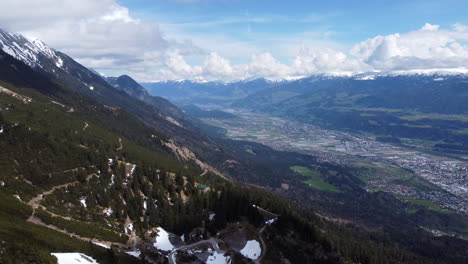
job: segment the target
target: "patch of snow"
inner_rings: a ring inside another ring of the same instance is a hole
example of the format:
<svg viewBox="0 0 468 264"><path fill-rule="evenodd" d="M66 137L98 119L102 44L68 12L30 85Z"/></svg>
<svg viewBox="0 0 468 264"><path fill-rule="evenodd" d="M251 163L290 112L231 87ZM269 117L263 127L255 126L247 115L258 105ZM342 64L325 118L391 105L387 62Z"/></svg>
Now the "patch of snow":
<svg viewBox="0 0 468 264"><path fill-rule="evenodd" d="M210 215L209 213L209 220L212 221L213 221L216 215L215 213L211 213Z"/></svg>
<svg viewBox="0 0 468 264"><path fill-rule="evenodd" d="M0 134L4 133L4 129L2 125L0 128Z"/></svg>
<svg viewBox="0 0 468 264"><path fill-rule="evenodd" d="M60 68L63 66L63 60L59 57L57 57L56 64L57 67Z"/></svg>
<svg viewBox="0 0 468 264"><path fill-rule="evenodd" d="M265 221L265 224L269 225L273 223L278 219L276 218L275 218Z"/></svg>
<svg viewBox="0 0 468 264"><path fill-rule="evenodd" d="M111 176L111 184L109 185L113 185L115 180L115 176L113 173Z"/></svg>
<svg viewBox="0 0 468 264"><path fill-rule="evenodd" d="M229 256L224 256L224 255L220 253L214 252L214 254L209 256L206 262L208 264L227 264L231 263L231 260Z"/></svg>
<svg viewBox="0 0 468 264"><path fill-rule="evenodd" d="M109 157L108 161L108 165L111 166L113 163L113 159L110 159Z"/></svg>
<svg viewBox="0 0 468 264"><path fill-rule="evenodd" d="M12 195L20 201L22 201L19 195L15 194L16 195Z"/></svg>
<svg viewBox="0 0 468 264"><path fill-rule="evenodd" d="M136 165L133 165L130 171L130 175L133 175L134 171L135 171Z"/></svg>
<svg viewBox="0 0 468 264"><path fill-rule="evenodd" d="M86 197L82 197L80 200L80 203L86 208L87 208Z"/></svg>
<svg viewBox="0 0 468 264"><path fill-rule="evenodd" d="M108 249L112 248L110 246L99 242L93 242L95 241L91 242L96 245L104 248Z"/></svg>
<svg viewBox="0 0 468 264"><path fill-rule="evenodd" d="M140 258L141 252L140 250L133 250L135 251L130 251L124 252L127 254L134 257L139 258Z"/></svg>
<svg viewBox="0 0 468 264"><path fill-rule="evenodd" d="M4 51L17 59L22 61L31 67L38 67L43 68L40 59L39 61L40 56L44 57L57 65L64 62L61 62L59 57L54 50L50 48L44 43L38 39L34 39L26 38L18 34L14 34L0 31L0 48L4 50Z"/></svg>
<svg viewBox="0 0 468 264"><path fill-rule="evenodd" d="M147 210L147 202L148 201L144 200L143 205L144 209Z"/></svg>
<svg viewBox="0 0 468 264"><path fill-rule="evenodd" d="M5 52L13 57L16 57L16 53L13 49L8 46L4 45L6 46L2 46L4 47L2 48L4 52Z"/></svg>
<svg viewBox="0 0 468 264"><path fill-rule="evenodd" d="M258 241L254 240L249 240L244 247L240 252L243 256L250 259L255 260L261 255L261 249L260 244Z"/></svg>
<svg viewBox="0 0 468 264"><path fill-rule="evenodd" d="M132 233L133 229L134 231L133 223L130 223L126 228L127 233Z"/></svg>
<svg viewBox="0 0 468 264"><path fill-rule="evenodd" d="M375 80L377 76L375 75L358 75L353 78L356 80Z"/></svg>
<svg viewBox="0 0 468 264"><path fill-rule="evenodd" d="M185 242L185 234L183 234L180 238L181 240Z"/></svg>
<svg viewBox="0 0 468 264"><path fill-rule="evenodd" d="M56 262L59 264L100 264L94 259L84 254L80 253L52 253L50 254L56 257L58 261Z"/></svg>
<svg viewBox="0 0 468 264"><path fill-rule="evenodd" d="M435 78L434 81L442 81L445 79L441 77L438 78Z"/></svg>
<svg viewBox="0 0 468 264"><path fill-rule="evenodd" d="M111 208L109 208L105 210L104 213L105 215L110 216L112 215L113 211Z"/></svg>
<svg viewBox="0 0 468 264"><path fill-rule="evenodd" d="M156 242L154 243L154 247L160 250L166 251L170 251L174 249L174 247L171 243L169 239L169 233L165 231L162 227L158 227L157 230L158 230L158 234L156 238Z"/></svg>
<svg viewBox="0 0 468 264"><path fill-rule="evenodd" d="M94 86L90 85L88 85L89 88L92 92L94 90Z"/></svg>

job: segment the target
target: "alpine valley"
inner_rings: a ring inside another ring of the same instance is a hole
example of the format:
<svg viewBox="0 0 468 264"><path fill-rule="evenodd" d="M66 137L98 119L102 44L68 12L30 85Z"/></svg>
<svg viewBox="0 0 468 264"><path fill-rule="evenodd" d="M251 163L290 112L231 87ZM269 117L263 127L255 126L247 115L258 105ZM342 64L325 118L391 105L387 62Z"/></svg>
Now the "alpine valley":
<svg viewBox="0 0 468 264"><path fill-rule="evenodd" d="M468 207L467 184L468 126L467 113L468 77L460 74L428 74L374 73L342 77L319 75L296 80L272 81L261 79L231 83L176 81L140 84L128 76L104 77L42 42L0 30L0 263L52 263L69 258L88 263L440 263L468 263Z"/></svg>

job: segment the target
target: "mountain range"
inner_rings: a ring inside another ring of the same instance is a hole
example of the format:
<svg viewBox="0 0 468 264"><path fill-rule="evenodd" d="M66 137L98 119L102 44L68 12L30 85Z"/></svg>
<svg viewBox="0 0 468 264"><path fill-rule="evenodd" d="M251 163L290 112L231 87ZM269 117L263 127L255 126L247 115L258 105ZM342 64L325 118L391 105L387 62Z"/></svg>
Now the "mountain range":
<svg viewBox="0 0 468 264"><path fill-rule="evenodd" d="M468 144L466 115L468 111L467 99L468 95L468 74L456 72L379 72L372 72L348 76L316 75L293 81L271 82L263 79L230 83L193 83L189 81L177 82L143 83L151 93L173 99L178 105L191 104L204 106L209 105L216 108L230 107L268 114L314 125L318 125L324 128L370 134L382 140L419 148L420 146L410 144L414 140L428 141L423 149L447 154L462 155L468 154Z"/></svg>
<svg viewBox="0 0 468 264"><path fill-rule="evenodd" d="M274 150L263 145L217 137L194 116L188 115L194 108L180 109L165 98L154 96L129 76L103 77L64 54L49 47L39 40L31 40L17 34L0 31L0 173L0 263L57 263L52 253L79 252L102 263L208 263L217 258L230 263L461 263L467 260L465 253L467 242L454 236L436 236L419 225L463 228L465 219L458 216L434 212L418 206L406 204L382 192L367 193L351 168L317 161L313 156ZM227 103L282 115L292 99L299 100L299 93L306 94L313 79L296 81L272 82L261 79L237 84L174 82L151 84L154 93L177 99L177 103ZM324 192L310 189L303 182L305 177L289 169L294 165L313 166L329 184L336 186L338 192ZM370 101L359 100L369 89L361 88L351 103L373 107ZM454 115L465 111L464 107L449 106L441 110ZM227 117L221 112L205 112L196 109L200 116ZM405 107L405 102L388 101L389 107ZM256 255L243 253L253 244ZM340 101L333 99L327 103L343 106ZM324 88L317 91L323 94L328 81L322 79ZM464 87L453 86L453 92L460 92ZM303 105L316 108L313 100ZM419 212L411 215L406 213L410 209ZM418 111L425 109L421 100ZM341 94L339 89L329 93Z"/></svg>

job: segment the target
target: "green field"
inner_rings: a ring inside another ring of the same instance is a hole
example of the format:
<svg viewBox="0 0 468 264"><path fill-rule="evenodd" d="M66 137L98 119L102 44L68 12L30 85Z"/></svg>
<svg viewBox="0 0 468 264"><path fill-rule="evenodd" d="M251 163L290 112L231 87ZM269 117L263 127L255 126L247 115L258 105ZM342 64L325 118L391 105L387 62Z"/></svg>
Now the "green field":
<svg viewBox="0 0 468 264"><path fill-rule="evenodd" d="M309 185L309 186L313 188L321 191L340 192L336 187L326 182L320 177L320 173L316 171L314 171L306 167L300 166L291 166L290 169L297 173L298 173L309 178L309 179L303 182Z"/></svg>
<svg viewBox="0 0 468 264"><path fill-rule="evenodd" d="M446 213L447 211L443 209L438 205L433 202L428 200L423 200L415 198L417 197L410 196L396 195L397 197L401 199L409 202L412 204L421 206L425 207L430 210L435 211L442 213Z"/></svg>
<svg viewBox="0 0 468 264"><path fill-rule="evenodd" d="M377 179L385 179L385 178L389 179L407 181L411 180L413 178L413 174L408 171L398 167L392 166L379 165L359 160L354 165L359 168L359 169L355 175L360 179L366 183L370 180Z"/></svg>

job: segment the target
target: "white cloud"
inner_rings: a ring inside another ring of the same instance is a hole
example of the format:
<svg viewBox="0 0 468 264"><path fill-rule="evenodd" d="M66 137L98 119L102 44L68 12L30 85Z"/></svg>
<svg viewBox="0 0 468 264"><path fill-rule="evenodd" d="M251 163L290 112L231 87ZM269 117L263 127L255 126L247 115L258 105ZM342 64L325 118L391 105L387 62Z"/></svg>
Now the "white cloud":
<svg viewBox="0 0 468 264"><path fill-rule="evenodd" d="M204 62L203 67L204 74L211 76L215 78L219 76L220 77L231 76L233 73L233 69L230 64L228 60L225 59L213 51L206 59Z"/></svg>
<svg viewBox="0 0 468 264"><path fill-rule="evenodd" d="M377 70L409 70L420 69L443 68L453 68L466 67L468 60L468 46L463 44L468 38L468 28L463 25L454 25L452 30L441 30L438 25L433 25L426 23L421 29L403 34L395 34L384 36L377 36L362 42L356 45L350 50L350 54Z"/></svg>
<svg viewBox="0 0 468 264"><path fill-rule="evenodd" d="M177 32L177 26L164 23L161 31L157 23L145 21L134 17L129 9L119 4L114 0L44 0L38 1L28 0L0 0L0 9L4 11L0 17L0 26L8 30L39 38L54 48L70 55L86 66L114 74L127 73L142 81L176 79L209 80L233 80L263 77L271 79L277 79L321 73L352 73L368 71L394 71L466 68L468 64L468 25L456 24L446 30L437 25L427 23L418 30L373 37L348 48L330 39L334 32L309 32L279 36L256 32L254 40L241 40L222 33L201 33L187 38L187 33ZM199 59L197 65L186 62L194 56ZM171 30L172 38L168 38L162 30ZM226 19L226 23L235 23L233 19ZM257 20L258 23L265 23L264 19Z"/></svg>
<svg viewBox="0 0 468 264"><path fill-rule="evenodd" d="M107 69L119 70L123 72L133 69L138 69L164 66L163 60L167 53L176 51L184 55L202 53L201 49L188 40L181 41L171 40L164 37L157 24L149 23L132 17L128 8L121 6L114 0L49 0L35 1L17 0L13 1L5 0L0 0L0 8L3 12L0 18L0 26L10 31L18 32L30 37L39 38L52 47L69 55L87 67L96 68L100 70Z"/></svg>
<svg viewBox="0 0 468 264"><path fill-rule="evenodd" d="M349 58L345 53L328 48L310 49L304 46L300 51L298 56L295 59L292 65L296 74L303 75L310 75L315 73L358 72L369 70L371 69L365 64L356 59Z"/></svg>
<svg viewBox="0 0 468 264"><path fill-rule="evenodd" d="M272 54L268 53L263 53L259 55L253 55L249 64L245 65L242 65L238 68L242 69L244 74L248 78L263 77L271 79L282 78L287 76L291 73L291 69L286 65L281 63L274 58Z"/></svg>
<svg viewBox="0 0 468 264"><path fill-rule="evenodd" d="M426 23L421 29L403 34L397 33L384 36L377 36L359 43L347 51L340 51L332 48L308 47L303 46L297 49L298 53L289 65L280 62L270 53L266 52L251 56L250 63L232 65L225 59L216 53L211 53L206 59L204 64L194 67L187 64L179 68L169 66L169 71L165 70L155 74L155 78L164 79L228 80L248 79L262 77L270 79L279 79L297 76L305 76L320 73L349 74L370 71L409 71L414 72L432 70L445 71L449 70L464 71L468 62L468 46L463 44L468 38L468 26L457 24L453 26L451 30L441 30L439 26ZM178 59L183 60L181 55Z"/></svg>
<svg viewBox="0 0 468 264"><path fill-rule="evenodd" d="M438 30L440 26L438 25L434 25L427 23L420 29L423 31L436 31Z"/></svg>

